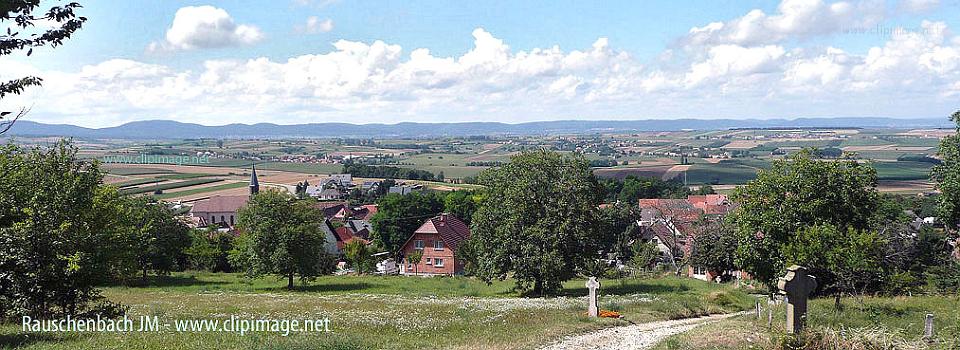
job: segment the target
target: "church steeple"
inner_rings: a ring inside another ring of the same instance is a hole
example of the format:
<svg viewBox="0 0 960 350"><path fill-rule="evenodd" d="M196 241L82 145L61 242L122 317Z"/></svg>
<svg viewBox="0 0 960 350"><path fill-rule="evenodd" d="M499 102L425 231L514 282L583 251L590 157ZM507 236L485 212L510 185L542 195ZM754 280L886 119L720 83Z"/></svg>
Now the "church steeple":
<svg viewBox="0 0 960 350"><path fill-rule="evenodd" d="M255 163L252 167L252 171L250 181L249 187L251 196L252 195L257 194L259 191L259 184L256 172L255 165Z"/></svg>

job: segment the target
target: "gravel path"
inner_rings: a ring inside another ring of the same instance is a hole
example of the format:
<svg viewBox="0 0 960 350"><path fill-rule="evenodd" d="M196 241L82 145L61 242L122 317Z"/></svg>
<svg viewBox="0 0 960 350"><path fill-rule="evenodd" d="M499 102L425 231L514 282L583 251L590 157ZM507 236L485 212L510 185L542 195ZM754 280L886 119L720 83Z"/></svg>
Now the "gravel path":
<svg viewBox="0 0 960 350"><path fill-rule="evenodd" d="M648 349L669 336L685 332L704 324L717 321L734 316L744 314L740 313L716 315L696 318L666 321L660 321L609 328L581 335L566 337L559 342L545 347L544 350L575 350L598 349L629 349L633 350Z"/></svg>

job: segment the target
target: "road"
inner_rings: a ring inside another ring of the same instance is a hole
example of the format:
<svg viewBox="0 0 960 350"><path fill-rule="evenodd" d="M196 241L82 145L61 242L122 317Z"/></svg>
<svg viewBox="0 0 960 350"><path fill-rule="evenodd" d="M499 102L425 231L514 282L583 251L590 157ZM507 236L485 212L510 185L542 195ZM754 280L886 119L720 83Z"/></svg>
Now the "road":
<svg viewBox="0 0 960 350"><path fill-rule="evenodd" d="M567 337L556 343L547 346L542 350L577 350L600 349L625 349L633 350L648 349L670 336L688 331L702 325L738 315L744 314L744 312L731 314L715 315L697 318L665 321L660 321L609 328L581 335Z"/></svg>

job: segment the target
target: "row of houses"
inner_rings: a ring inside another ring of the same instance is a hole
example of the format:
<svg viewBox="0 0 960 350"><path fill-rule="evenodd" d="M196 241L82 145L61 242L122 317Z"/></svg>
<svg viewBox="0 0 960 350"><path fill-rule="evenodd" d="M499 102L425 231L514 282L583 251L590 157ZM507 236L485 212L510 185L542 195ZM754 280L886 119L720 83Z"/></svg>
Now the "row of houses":
<svg viewBox="0 0 960 350"><path fill-rule="evenodd" d="M421 226L413 232L401 248L399 254L376 254L384 259L378 264L378 269L383 273L397 272L404 274L435 275L451 275L463 273L463 263L455 259L456 249L471 236L469 227L460 219L448 214L441 214L425 220ZM343 258L343 250L347 243L357 240L370 245L372 226L370 219L379 211L376 204L353 206L345 201L323 201L313 204L314 208L322 213L324 222L321 226L325 236L325 252ZM251 175L250 186L250 195L234 196L214 196L194 203L189 213L190 222L196 227L216 226L222 230L236 233L237 213L248 201L251 196L259 192L259 182L254 168ZM332 183L341 184L351 183L352 179L349 174L332 176L321 182L328 184ZM405 258L416 251L422 251L422 257L418 263L407 262ZM399 264L392 259L392 255L399 255Z"/></svg>

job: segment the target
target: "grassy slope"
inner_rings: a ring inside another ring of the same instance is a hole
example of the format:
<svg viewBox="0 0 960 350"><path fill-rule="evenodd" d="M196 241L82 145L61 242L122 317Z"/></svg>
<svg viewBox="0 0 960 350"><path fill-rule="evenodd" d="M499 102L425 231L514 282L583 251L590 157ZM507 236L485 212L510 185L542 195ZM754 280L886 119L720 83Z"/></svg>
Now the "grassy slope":
<svg viewBox="0 0 960 350"><path fill-rule="evenodd" d="M0 345L18 345L38 349L109 348L183 349L200 347L297 349L302 348L385 349L482 348L507 349L529 348L553 341L565 335L616 325L737 310L749 307L752 298L740 292L695 280L672 278L602 282L602 308L618 310L626 316L625 320L585 318L583 279L565 283L564 296L557 298L518 298L509 281L498 281L489 285L471 278L443 278L327 276L293 292L282 289L284 282L271 278L246 280L234 274L185 273L166 278L148 287L106 287L103 292L109 299L131 306L131 316L154 315L166 320L183 319L225 319L235 315L251 318L300 319L330 317L333 333L297 333L287 337L267 332L241 336L231 333L104 333L23 335L17 323L0 326Z"/></svg>
<svg viewBox="0 0 960 350"><path fill-rule="evenodd" d="M810 349L850 348L865 349L900 349L925 348L921 340L924 314L930 312L935 314L935 334L938 340L928 347L935 349L953 349L960 345L960 299L956 297L923 296L913 297L845 299L846 308L840 314L834 311L832 299L818 299L811 302L809 318L810 330ZM768 330L766 323L766 312L759 323L754 316L736 318L702 327L693 332L674 336L657 345L656 350L673 349L777 349L783 329L784 310L780 307L774 310L774 331Z"/></svg>

